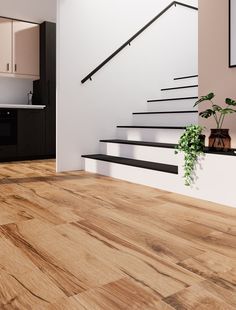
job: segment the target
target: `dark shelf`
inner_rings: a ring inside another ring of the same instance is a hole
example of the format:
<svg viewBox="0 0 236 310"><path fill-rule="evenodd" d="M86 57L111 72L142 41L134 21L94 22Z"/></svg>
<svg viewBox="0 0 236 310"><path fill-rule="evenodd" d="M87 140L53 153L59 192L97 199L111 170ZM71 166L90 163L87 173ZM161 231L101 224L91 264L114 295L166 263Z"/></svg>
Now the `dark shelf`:
<svg viewBox="0 0 236 310"><path fill-rule="evenodd" d="M165 88L161 89L161 91L165 91L174 90L183 89L196 88L199 86L197 85L190 85L186 86L181 86L177 87Z"/></svg>
<svg viewBox="0 0 236 310"><path fill-rule="evenodd" d="M140 160L136 160L128 158L110 156L106 155L98 154L94 154L96 155L85 155L81 157L91 159L98 160L113 163L130 166L135 167L152 170L159 171L172 174L178 174L178 166L171 165L153 162L144 161Z"/></svg>
<svg viewBox="0 0 236 310"><path fill-rule="evenodd" d="M155 112L136 112L132 114L134 115L141 115L156 114L185 114L198 113L198 111L194 110L190 111L171 111Z"/></svg>
<svg viewBox="0 0 236 310"><path fill-rule="evenodd" d="M174 78L174 80L178 80L187 79L198 77L198 75L189 75L191 76L186 76Z"/></svg>
<svg viewBox="0 0 236 310"><path fill-rule="evenodd" d="M193 97L187 97L175 98L159 99L149 100L147 101L148 103L157 102L174 101L187 100L195 99L197 99L199 98L195 96Z"/></svg>

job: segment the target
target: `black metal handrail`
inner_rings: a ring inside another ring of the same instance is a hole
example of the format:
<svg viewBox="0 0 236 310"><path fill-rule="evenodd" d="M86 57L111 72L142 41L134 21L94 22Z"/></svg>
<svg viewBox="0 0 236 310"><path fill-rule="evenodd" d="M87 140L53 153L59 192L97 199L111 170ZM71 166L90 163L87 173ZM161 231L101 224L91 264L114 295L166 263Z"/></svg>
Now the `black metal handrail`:
<svg viewBox="0 0 236 310"><path fill-rule="evenodd" d="M187 4L176 1L175 1L171 3L156 16L142 28L134 35L119 48L107 58L99 65L84 78L81 82L82 84L84 83L88 80L92 80L92 76L97 72L103 67L112 59L118 54L127 46L131 44L131 42L135 39L141 34L158 19L173 6L179 5L191 9L198 11L198 8Z"/></svg>

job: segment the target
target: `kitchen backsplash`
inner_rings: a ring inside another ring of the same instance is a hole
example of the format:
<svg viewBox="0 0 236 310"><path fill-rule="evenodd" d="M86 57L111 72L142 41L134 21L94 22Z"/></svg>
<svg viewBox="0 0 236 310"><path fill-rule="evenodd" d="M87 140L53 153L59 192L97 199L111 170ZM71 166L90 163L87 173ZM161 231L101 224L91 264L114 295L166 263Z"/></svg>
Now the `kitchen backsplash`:
<svg viewBox="0 0 236 310"><path fill-rule="evenodd" d="M30 91L33 91L33 82L32 80L24 79L8 78L4 77L0 77L0 104L27 104L28 100L27 95Z"/></svg>

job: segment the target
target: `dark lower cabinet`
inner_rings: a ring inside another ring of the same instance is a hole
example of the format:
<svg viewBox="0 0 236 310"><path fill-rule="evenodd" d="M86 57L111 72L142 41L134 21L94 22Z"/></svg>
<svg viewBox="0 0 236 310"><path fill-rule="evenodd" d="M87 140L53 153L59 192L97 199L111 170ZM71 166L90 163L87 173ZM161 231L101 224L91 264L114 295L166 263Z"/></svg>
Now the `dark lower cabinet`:
<svg viewBox="0 0 236 310"><path fill-rule="evenodd" d="M17 157L17 146L15 145L3 145L1 146L0 147L0 160L5 161L9 160L14 159Z"/></svg>
<svg viewBox="0 0 236 310"><path fill-rule="evenodd" d="M45 154L45 110L18 110L18 128L17 133L18 131L17 146L17 156L20 158L35 157L39 157Z"/></svg>

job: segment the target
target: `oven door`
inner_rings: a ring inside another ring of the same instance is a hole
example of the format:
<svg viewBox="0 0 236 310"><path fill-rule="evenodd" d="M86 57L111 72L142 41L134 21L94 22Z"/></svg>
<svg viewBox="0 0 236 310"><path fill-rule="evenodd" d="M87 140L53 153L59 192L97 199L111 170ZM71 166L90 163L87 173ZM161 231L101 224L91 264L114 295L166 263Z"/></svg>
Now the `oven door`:
<svg viewBox="0 0 236 310"><path fill-rule="evenodd" d="M0 145L16 145L17 143L17 115L15 111L1 111L0 114Z"/></svg>

